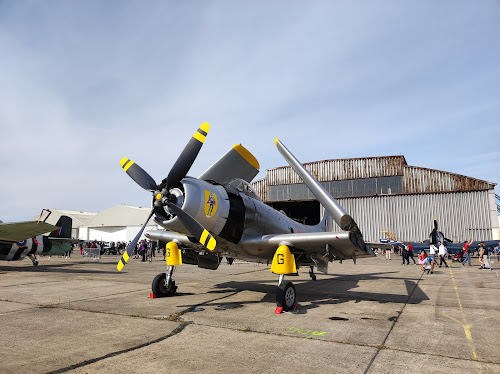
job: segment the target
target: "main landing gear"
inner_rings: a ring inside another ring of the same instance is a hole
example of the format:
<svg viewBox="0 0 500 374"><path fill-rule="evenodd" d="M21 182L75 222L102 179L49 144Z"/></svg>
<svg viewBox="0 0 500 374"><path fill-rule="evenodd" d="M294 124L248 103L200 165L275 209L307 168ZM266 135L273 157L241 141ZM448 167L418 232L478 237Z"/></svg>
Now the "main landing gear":
<svg viewBox="0 0 500 374"><path fill-rule="evenodd" d="M176 294L177 287L174 280L172 279L172 275L174 270L174 266L168 266L168 273L161 273L157 275L154 279L152 283L152 290L153 294L157 297L167 297L172 296Z"/></svg>
<svg viewBox="0 0 500 374"><path fill-rule="evenodd" d="M161 273L157 275L154 279L152 283L152 293L157 297L167 297L175 295L177 290L177 287L172 277L175 267L182 264L182 257L180 249L178 247L177 243L173 242L169 242L166 246L166 262L168 266L167 273Z"/></svg>
<svg viewBox="0 0 500 374"><path fill-rule="evenodd" d="M277 307L275 313L279 314L282 311L289 311L296 308L296 292L295 287L292 282L284 281L284 274L281 273L279 283L276 294L276 299Z"/></svg>
<svg viewBox="0 0 500 374"><path fill-rule="evenodd" d="M296 291L292 282L284 281L284 276L287 274L296 274L297 272L294 256L291 253L287 245L282 245L276 250L271 267L271 272L280 275L278 286L276 293L276 301L277 307L274 314L279 314L285 311L289 311L296 308Z"/></svg>
<svg viewBox="0 0 500 374"><path fill-rule="evenodd" d="M309 273L309 275L313 281L316 281L316 276L314 272L314 267L312 266L310 266Z"/></svg>
<svg viewBox="0 0 500 374"><path fill-rule="evenodd" d="M36 259L36 255L32 255L30 254L26 256L29 257L32 262L34 266L38 266L38 261Z"/></svg>

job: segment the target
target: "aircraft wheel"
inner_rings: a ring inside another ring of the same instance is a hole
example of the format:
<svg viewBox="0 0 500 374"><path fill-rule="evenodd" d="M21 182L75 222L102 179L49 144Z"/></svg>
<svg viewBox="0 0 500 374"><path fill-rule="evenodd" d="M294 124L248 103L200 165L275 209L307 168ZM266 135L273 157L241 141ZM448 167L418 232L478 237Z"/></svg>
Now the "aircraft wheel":
<svg viewBox="0 0 500 374"><path fill-rule="evenodd" d="M296 291L294 286L292 282L285 281L278 287L276 294L276 300L277 306L282 307L284 311L289 311L293 308L296 303Z"/></svg>
<svg viewBox="0 0 500 374"><path fill-rule="evenodd" d="M315 274L312 268L309 270L309 274L312 280L315 281L317 280L315 279L317 279Z"/></svg>
<svg viewBox="0 0 500 374"><path fill-rule="evenodd" d="M38 261L34 261L33 264L34 266L38 266Z"/></svg>
<svg viewBox="0 0 500 374"><path fill-rule="evenodd" d="M154 279L152 283L152 288L153 294L157 296L158 297L165 297L172 296L176 293L177 287L176 285L175 287L175 281L171 280L170 284L168 286L165 284L166 274L164 273L159 273Z"/></svg>

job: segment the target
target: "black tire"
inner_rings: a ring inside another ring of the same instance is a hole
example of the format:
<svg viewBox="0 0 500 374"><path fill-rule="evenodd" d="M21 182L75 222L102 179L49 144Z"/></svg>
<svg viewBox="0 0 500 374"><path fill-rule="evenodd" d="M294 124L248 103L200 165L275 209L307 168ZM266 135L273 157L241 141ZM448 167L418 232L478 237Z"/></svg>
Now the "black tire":
<svg viewBox="0 0 500 374"><path fill-rule="evenodd" d="M35 260L33 263L34 266L38 266L38 261Z"/></svg>
<svg viewBox="0 0 500 374"><path fill-rule="evenodd" d="M106 249L104 253L107 255L110 255L110 253L109 249Z"/></svg>
<svg viewBox="0 0 500 374"><path fill-rule="evenodd" d="M175 295L177 288L176 284L175 286L175 281L171 281L168 287L165 284L166 274L164 273L159 273L154 279L152 283L152 291L155 296L160 297L166 297Z"/></svg>
<svg viewBox="0 0 500 374"><path fill-rule="evenodd" d="M294 286L292 282L285 281L277 288L276 297L276 302L278 307L282 307L284 311L288 311L292 310L296 303L296 291Z"/></svg>

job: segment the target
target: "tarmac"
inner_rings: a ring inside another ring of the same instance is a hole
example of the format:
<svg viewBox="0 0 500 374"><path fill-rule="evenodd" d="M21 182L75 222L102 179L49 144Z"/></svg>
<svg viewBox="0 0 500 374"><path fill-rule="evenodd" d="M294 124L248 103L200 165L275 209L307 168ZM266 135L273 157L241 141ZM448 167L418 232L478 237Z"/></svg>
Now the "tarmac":
<svg viewBox="0 0 500 374"><path fill-rule="evenodd" d="M307 268L299 269L300 277L285 277L296 285L298 296L297 310L275 315L275 291L279 277L269 272L269 266L236 262L229 266L224 259L217 271L201 269L191 265L178 266L174 274L179 294L173 297L150 299L151 282L155 275L167 269L160 255L147 263L131 259L122 272L115 270L120 256L104 256L98 261L86 260L74 252L72 259L40 257L38 267L33 267L30 260L0 263L0 373L223 373L267 373L290 372L317 373L500 373L500 271L495 261L493 270L479 270L476 258L471 267L449 261L450 267L436 268L434 274L422 274L419 265L401 265L401 257L360 259L356 265L349 261L330 263L330 275L318 273L316 282L310 279Z"/></svg>

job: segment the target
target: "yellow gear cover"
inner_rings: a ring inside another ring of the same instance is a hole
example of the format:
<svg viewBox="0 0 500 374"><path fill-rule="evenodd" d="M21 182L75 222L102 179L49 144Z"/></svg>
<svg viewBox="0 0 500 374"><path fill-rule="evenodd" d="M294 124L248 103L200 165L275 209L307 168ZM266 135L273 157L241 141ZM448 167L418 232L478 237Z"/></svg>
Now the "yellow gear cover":
<svg viewBox="0 0 500 374"><path fill-rule="evenodd" d="M182 258L181 251L178 247L177 243L173 242L169 242L166 246L166 262L168 266L173 266L182 265Z"/></svg>
<svg viewBox="0 0 500 374"><path fill-rule="evenodd" d="M278 274L290 274L297 273L295 259L289 248L285 245L279 246L274 255L271 267L271 272Z"/></svg>

